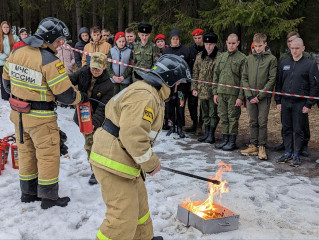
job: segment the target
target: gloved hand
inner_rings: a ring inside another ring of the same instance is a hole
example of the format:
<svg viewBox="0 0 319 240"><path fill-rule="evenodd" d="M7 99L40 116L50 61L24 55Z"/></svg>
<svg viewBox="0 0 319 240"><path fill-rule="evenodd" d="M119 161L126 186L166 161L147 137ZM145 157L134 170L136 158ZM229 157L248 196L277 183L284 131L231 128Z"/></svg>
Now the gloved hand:
<svg viewBox="0 0 319 240"><path fill-rule="evenodd" d="M84 103L89 101L89 98L87 94L83 92L81 92L81 102L79 103Z"/></svg>
<svg viewBox="0 0 319 240"><path fill-rule="evenodd" d="M61 130L60 131L59 129L60 139L63 143L67 141L67 137L66 133Z"/></svg>
<svg viewBox="0 0 319 240"><path fill-rule="evenodd" d="M68 154L68 147L64 144L67 140L67 136L66 133L61 130L59 130L60 138L60 156Z"/></svg>

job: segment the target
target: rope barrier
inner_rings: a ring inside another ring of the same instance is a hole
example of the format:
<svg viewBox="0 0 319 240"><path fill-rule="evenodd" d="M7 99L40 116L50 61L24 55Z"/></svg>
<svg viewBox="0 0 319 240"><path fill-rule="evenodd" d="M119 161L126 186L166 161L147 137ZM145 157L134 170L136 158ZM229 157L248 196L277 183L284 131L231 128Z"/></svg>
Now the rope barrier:
<svg viewBox="0 0 319 240"><path fill-rule="evenodd" d="M227 87L231 88L235 88L239 89L252 91L257 92L261 92L278 95L284 96L288 96L301 98L314 99L319 100L319 97L309 96L294 94L277 92L273 91L261 90L259 89L249 88L237 86L225 84L216 83L212 82L200 81L202 80L189 79L192 81L197 82L214 85ZM148 69L139 67L132 65L127 64L110 58L107 58L107 61L113 63L128 67L140 69L147 72L151 70L152 69ZM78 52L84 54L88 56L91 56L91 53L85 52L81 50L73 48L67 45L62 45L62 47Z"/></svg>

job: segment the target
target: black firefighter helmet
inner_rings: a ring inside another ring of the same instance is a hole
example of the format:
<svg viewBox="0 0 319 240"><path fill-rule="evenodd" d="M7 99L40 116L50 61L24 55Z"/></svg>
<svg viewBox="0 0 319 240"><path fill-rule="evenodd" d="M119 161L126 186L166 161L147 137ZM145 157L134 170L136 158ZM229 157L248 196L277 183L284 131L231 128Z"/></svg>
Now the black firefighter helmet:
<svg viewBox="0 0 319 240"><path fill-rule="evenodd" d="M173 87L178 81L183 81L185 82L191 80L191 75L189 67L185 60L178 56L173 54L165 54L160 57L157 61L152 69L148 72L136 71L137 74L145 80L151 85L155 87L160 87L162 82L169 87Z"/></svg>
<svg viewBox="0 0 319 240"><path fill-rule="evenodd" d="M67 39L70 35L69 30L65 23L62 21L56 18L52 17L48 17L48 18L43 19L38 26L38 27L35 34L34 35L39 37L49 44L53 44L57 39L62 37Z"/></svg>

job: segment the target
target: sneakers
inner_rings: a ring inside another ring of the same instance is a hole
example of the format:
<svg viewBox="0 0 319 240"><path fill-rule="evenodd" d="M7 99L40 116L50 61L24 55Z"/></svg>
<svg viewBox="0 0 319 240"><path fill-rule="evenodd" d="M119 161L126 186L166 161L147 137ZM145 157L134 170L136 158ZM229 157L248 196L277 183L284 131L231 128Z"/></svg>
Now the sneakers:
<svg viewBox="0 0 319 240"><path fill-rule="evenodd" d="M245 156L254 156L258 155L257 147L255 145L251 144L249 144L248 148L245 149L240 151L241 154Z"/></svg>
<svg viewBox="0 0 319 240"><path fill-rule="evenodd" d="M259 160L266 160L268 159L265 146L259 146L258 156Z"/></svg>
<svg viewBox="0 0 319 240"><path fill-rule="evenodd" d="M41 203L41 207L42 209L46 209L50 208L54 206L58 206L63 207L67 206L69 201L70 201L70 198L68 197L64 197L60 198L60 196L57 200L45 199L43 198Z"/></svg>
<svg viewBox="0 0 319 240"><path fill-rule="evenodd" d="M37 197L37 195L33 195L22 193L21 198L21 202L28 203L36 201L41 201L41 198Z"/></svg>
<svg viewBox="0 0 319 240"><path fill-rule="evenodd" d="M289 165L293 167L297 167L301 165L301 161L299 156L294 156L292 161Z"/></svg>
<svg viewBox="0 0 319 240"><path fill-rule="evenodd" d="M285 153L285 154L280 157L277 161L277 163L285 163L291 161L293 157L291 156L293 155L289 155Z"/></svg>

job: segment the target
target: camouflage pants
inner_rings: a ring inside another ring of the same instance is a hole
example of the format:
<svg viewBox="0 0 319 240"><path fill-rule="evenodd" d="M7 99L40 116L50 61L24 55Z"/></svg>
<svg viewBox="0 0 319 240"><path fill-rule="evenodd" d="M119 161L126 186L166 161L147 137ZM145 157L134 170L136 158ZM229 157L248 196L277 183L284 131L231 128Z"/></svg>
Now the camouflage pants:
<svg viewBox="0 0 319 240"><path fill-rule="evenodd" d="M218 116L220 117L222 130L222 134L233 135L238 135L238 122L241 112L241 108L236 106L235 105L237 98L237 96L226 94L218 94Z"/></svg>
<svg viewBox="0 0 319 240"><path fill-rule="evenodd" d="M95 132L94 130L92 133L88 134L83 134L84 138L85 138L85 142L84 149L86 150L87 154L87 159L89 160L90 155L93 143L93 136Z"/></svg>
<svg viewBox="0 0 319 240"><path fill-rule="evenodd" d="M114 88L113 92L113 96L114 96L118 93L130 85L128 84L114 83L113 84L113 90Z"/></svg>
<svg viewBox="0 0 319 240"><path fill-rule="evenodd" d="M217 106L214 102L213 99L207 99L209 100L204 99L200 99L200 105L202 113L203 123L206 125L217 127L217 126L219 122L219 118L217 112Z"/></svg>

